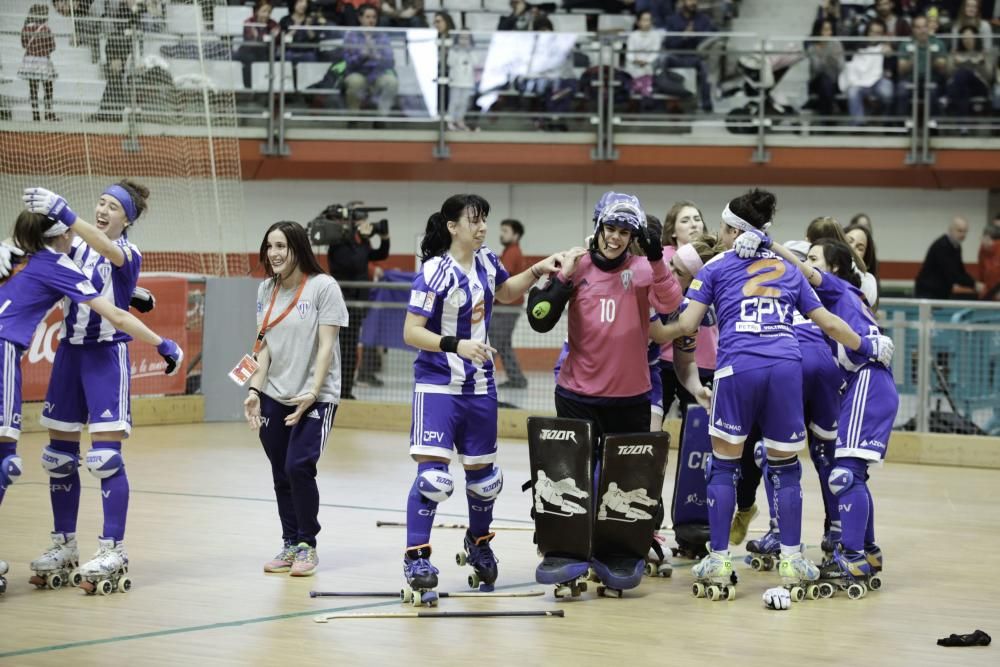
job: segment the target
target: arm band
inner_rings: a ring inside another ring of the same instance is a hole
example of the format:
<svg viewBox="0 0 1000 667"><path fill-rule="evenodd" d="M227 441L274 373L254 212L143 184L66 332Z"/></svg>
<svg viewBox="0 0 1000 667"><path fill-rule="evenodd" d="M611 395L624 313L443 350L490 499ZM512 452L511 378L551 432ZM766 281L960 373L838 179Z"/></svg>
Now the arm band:
<svg viewBox="0 0 1000 667"><path fill-rule="evenodd" d="M450 353L456 353L458 348L459 339L454 336L443 336L440 341L440 348L443 352Z"/></svg>
<svg viewBox="0 0 1000 667"><path fill-rule="evenodd" d="M248 388L248 392L256 394L259 398L262 394L261 390L255 387L251 386L249 387Z"/></svg>

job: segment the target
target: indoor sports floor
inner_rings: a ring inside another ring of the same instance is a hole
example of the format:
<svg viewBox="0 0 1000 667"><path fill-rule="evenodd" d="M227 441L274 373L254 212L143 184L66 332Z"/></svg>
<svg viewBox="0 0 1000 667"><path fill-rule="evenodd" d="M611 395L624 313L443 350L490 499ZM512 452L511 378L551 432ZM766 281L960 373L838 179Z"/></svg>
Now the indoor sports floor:
<svg viewBox="0 0 1000 667"><path fill-rule="evenodd" d="M592 590L579 599L555 601L549 588L542 597L441 600L437 610L565 610L564 618L420 619L350 619L314 624L313 616L334 611L410 611L394 599L309 598L309 590L399 590L404 528L376 527L376 521L400 521L415 468L406 455L406 434L335 429L320 464L321 513L320 570L313 579L263 574L261 567L280 547L280 533L267 462L255 435L239 423L137 428L124 453L133 491L126 539L134 588L130 593L91 597L77 589L37 590L28 583L28 563L47 546L51 520L45 477L38 463L43 434L25 434L19 450L27 469L20 482L9 489L0 512L0 557L11 562L7 594L0 598L0 663L21 665L116 664L160 665L395 664L451 665L460 663L540 665L703 664L724 660L741 667L766 664L997 665L1000 647L942 648L934 644L939 637L982 629L1000 640L1000 588L991 566L1000 547L1000 471L893 464L873 474L877 527L885 557L885 589L854 602L841 593L834 599L802 602L785 613L764 610L760 593L778 581L776 573L756 573L740 563L737 600L717 603L692 598L690 568L678 566L672 579L648 579L623 599L597 598ZM497 525L526 525L530 498L518 488L528 476L527 446L521 441L501 442L499 461L508 483L496 506ZM535 553L530 531L500 531L493 543L500 561L500 587L518 591L544 588L534 584ZM464 531L436 529L432 538L443 591L465 591L468 569L454 564ZM95 551L101 506L97 481L85 473L79 532L83 560ZM821 508L815 473L806 461L804 536L814 546L820 538ZM464 522L466 502L459 483L454 496L440 507L439 521ZM674 463L672 450L665 496L672 486ZM767 519L758 517L753 528L762 531Z"/></svg>

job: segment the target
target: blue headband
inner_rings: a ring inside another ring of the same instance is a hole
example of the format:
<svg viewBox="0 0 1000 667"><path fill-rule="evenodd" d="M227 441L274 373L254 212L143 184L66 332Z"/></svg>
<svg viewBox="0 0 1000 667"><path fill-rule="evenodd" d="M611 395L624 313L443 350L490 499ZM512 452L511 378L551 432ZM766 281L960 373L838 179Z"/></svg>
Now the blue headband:
<svg viewBox="0 0 1000 667"><path fill-rule="evenodd" d="M131 196L125 188L116 184L108 186L102 194L111 196L118 200L124 209L127 219L130 223L135 221L138 216L137 210Z"/></svg>

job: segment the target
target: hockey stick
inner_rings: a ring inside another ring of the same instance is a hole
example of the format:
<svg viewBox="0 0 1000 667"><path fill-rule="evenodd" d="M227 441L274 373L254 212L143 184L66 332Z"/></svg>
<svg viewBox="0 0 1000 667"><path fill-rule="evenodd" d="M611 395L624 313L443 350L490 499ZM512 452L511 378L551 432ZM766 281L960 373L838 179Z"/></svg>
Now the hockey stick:
<svg viewBox="0 0 1000 667"><path fill-rule="evenodd" d="M564 610L555 610L553 611L500 611L496 612L484 611L436 612L420 611L398 612L372 612L350 613L335 613L314 617L314 623L325 623L330 620L343 619L376 618L484 618L507 617L563 617L565 614Z"/></svg>
<svg viewBox="0 0 1000 667"><path fill-rule="evenodd" d="M544 591L532 590L531 591L509 592L500 591L496 592L477 592L473 591L459 592L440 592L436 594L441 598L478 598L501 597L532 597L544 595ZM308 595L312 598L323 597L377 597L400 598L400 592L379 591L373 592L334 592L310 591Z"/></svg>
<svg viewBox="0 0 1000 667"><path fill-rule="evenodd" d="M534 531L534 525L526 525L524 526L491 526L489 530L496 531ZM453 524L439 523L432 526L433 528L444 529L458 529L467 530L469 525L461 524ZM406 522L382 521L376 520L376 527L406 527Z"/></svg>

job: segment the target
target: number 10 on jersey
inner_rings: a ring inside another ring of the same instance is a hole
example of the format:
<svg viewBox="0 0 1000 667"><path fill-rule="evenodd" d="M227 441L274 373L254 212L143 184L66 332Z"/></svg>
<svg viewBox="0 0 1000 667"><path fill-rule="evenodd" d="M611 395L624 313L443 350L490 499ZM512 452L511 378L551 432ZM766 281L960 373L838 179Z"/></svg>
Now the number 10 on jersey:
<svg viewBox="0 0 1000 667"><path fill-rule="evenodd" d="M614 322L616 315L616 303L614 299L608 298L600 298L600 321L603 323L610 323Z"/></svg>

